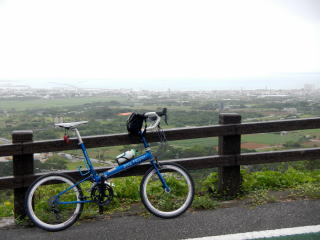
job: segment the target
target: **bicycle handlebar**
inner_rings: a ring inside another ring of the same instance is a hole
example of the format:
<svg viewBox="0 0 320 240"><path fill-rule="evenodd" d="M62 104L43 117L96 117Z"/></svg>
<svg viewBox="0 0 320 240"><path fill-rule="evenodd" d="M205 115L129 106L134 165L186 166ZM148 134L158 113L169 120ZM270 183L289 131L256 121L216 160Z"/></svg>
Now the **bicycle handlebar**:
<svg viewBox="0 0 320 240"><path fill-rule="evenodd" d="M166 117L165 118L165 123L168 124L167 121L167 108L162 108L164 109L160 112L148 112L144 113L144 116L149 119L155 122L150 126L145 129L147 130L152 130L157 127L159 126L161 119L162 116Z"/></svg>

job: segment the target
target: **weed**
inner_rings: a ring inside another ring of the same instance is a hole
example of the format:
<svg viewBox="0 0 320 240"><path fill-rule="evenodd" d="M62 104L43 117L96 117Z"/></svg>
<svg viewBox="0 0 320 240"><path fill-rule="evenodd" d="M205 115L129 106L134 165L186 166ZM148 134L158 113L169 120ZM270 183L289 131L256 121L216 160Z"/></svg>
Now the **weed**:
<svg viewBox="0 0 320 240"><path fill-rule="evenodd" d="M270 202L274 202L276 198L267 193L270 190L277 190L290 189L291 193L290 197L295 197L320 198L320 170L307 171L299 170L290 167L282 171L271 171L269 170L257 172L249 172L246 170L241 170L242 178L242 198L248 197L251 204L255 206ZM140 201L139 189L141 180L141 176L128 177L112 179L112 184L114 184L114 192L115 196L110 204L104 208L106 214L126 211L135 203ZM212 172L203 180L199 179L198 183L200 191L195 195L192 208L197 209L213 209L219 206L219 196L217 192L218 172ZM0 192L0 217L8 217L13 216L13 193ZM95 204L86 204L81 218L89 218L98 215L98 206ZM46 198L50 194L56 190L57 186L53 185L46 188L42 197ZM81 184L84 193L90 194L91 182ZM16 222L20 224L20 220L16 218Z"/></svg>
<svg viewBox="0 0 320 240"><path fill-rule="evenodd" d="M6 217L13 216L13 202L12 200L10 201L7 200L2 203L0 203L0 217Z"/></svg>
<svg viewBox="0 0 320 240"><path fill-rule="evenodd" d="M14 219L16 224L18 225L27 227L28 226L32 226L34 225L28 218L20 216L19 216Z"/></svg>
<svg viewBox="0 0 320 240"><path fill-rule="evenodd" d="M197 209L214 209L218 207L219 203L211 197L208 195L201 196L197 195L194 198L192 205L192 208Z"/></svg>
<svg viewBox="0 0 320 240"><path fill-rule="evenodd" d="M114 187L114 192L116 197L121 198L127 198L132 200L137 201L140 199L139 189L140 187L141 177L133 176L134 177L129 177L113 179L112 182L115 186Z"/></svg>
<svg viewBox="0 0 320 240"><path fill-rule="evenodd" d="M218 181L218 173L216 172L211 172L206 179L202 181L202 185L201 190L203 191L207 191L211 193L216 193L217 191L217 189L216 185Z"/></svg>
<svg viewBox="0 0 320 240"><path fill-rule="evenodd" d="M294 188L291 192L291 196L298 197L306 197L315 199L319 199L320 197L320 183L307 183L302 185L301 185Z"/></svg>
<svg viewBox="0 0 320 240"><path fill-rule="evenodd" d="M257 190L269 189L276 190L295 187L307 183L311 183L319 181L319 177L320 171L300 171L290 168L284 172L272 171L255 172L249 173L244 170L241 171L243 179L242 187L244 192L249 192Z"/></svg>
<svg viewBox="0 0 320 240"><path fill-rule="evenodd" d="M265 189L261 189L263 190L256 190L252 192L248 195L249 201L250 204L254 206L258 206L267 203L274 202L276 201L275 197L268 194L269 191Z"/></svg>

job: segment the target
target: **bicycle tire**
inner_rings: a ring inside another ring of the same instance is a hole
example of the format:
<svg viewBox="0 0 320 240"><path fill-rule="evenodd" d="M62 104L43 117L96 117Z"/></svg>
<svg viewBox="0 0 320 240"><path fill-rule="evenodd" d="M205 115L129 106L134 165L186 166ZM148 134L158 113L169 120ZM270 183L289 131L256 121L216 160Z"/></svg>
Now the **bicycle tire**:
<svg viewBox="0 0 320 240"><path fill-rule="evenodd" d="M153 167L148 170L144 176L141 182L140 189L140 193L141 199L144 205L148 211L156 216L163 218L172 218L177 217L184 213L188 209L192 203L194 196L194 182L188 171L178 164L174 163L167 163L159 165L159 170L166 181L167 185L168 185L171 191L167 192L163 189L162 184L157 174L155 169Z"/></svg>
<svg viewBox="0 0 320 240"><path fill-rule="evenodd" d="M57 204L55 196L69 187L75 186L58 197L60 202L67 201L79 201L83 199L82 191L79 185L74 186L75 182L71 177L63 174L52 173L42 176L32 183L27 192L25 199L25 209L28 216L36 226L47 231L60 231L69 227L75 223L81 215L83 208L83 203L65 204ZM54 185L50 184L54 183Z"/></svg>

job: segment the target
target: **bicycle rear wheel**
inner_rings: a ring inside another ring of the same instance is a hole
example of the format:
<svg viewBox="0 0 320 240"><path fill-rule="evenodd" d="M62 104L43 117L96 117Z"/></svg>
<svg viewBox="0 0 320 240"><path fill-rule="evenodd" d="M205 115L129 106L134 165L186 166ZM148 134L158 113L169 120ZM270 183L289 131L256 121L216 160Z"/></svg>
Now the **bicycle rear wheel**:
<svg viewBox="0 0 320 240"><path fill-rule="evenodd" d="M185 212L191 204L193 200L194 194L194 184L192 179L188 172L181 166L177 164L172 163L168 164L160 164L159 170L162 176L165 180L170 189L169 193L165 191L162 183L154 168L149 169L142 180L140 188L140 193L142 201L148 211L155 215L159 217L166 218L173 218L178 216Z"/></svg>
<svg viewBox="0 0 320 240"><path fill-rule="evenodd" d="M74 186L75 182L73 179L68 176L61 174L49 174L43 176L38 179L30 186L26 195L25 206L27 214L36 226L48 231L59 231L68 228L78 220L83 208L83 203L78 203L75 201L81 201L83 195L80 186ZM62 194L58 196L61 192ZM62 193L63 191L67 192Z"/></svg>

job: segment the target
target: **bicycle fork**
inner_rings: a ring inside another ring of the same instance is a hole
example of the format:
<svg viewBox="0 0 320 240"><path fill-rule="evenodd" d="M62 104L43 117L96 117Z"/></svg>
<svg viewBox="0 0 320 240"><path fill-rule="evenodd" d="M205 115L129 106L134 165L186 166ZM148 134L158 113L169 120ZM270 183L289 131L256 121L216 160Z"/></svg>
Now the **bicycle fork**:
<svg viewBox="0 0 320 240"><path fill-rule="evenodd" d="M170 188L167 184L165 179L162 175L159 169L159 165L154 161L151 162L162 184L162 186L165 192L169 193L170 192Z"/></svg>

